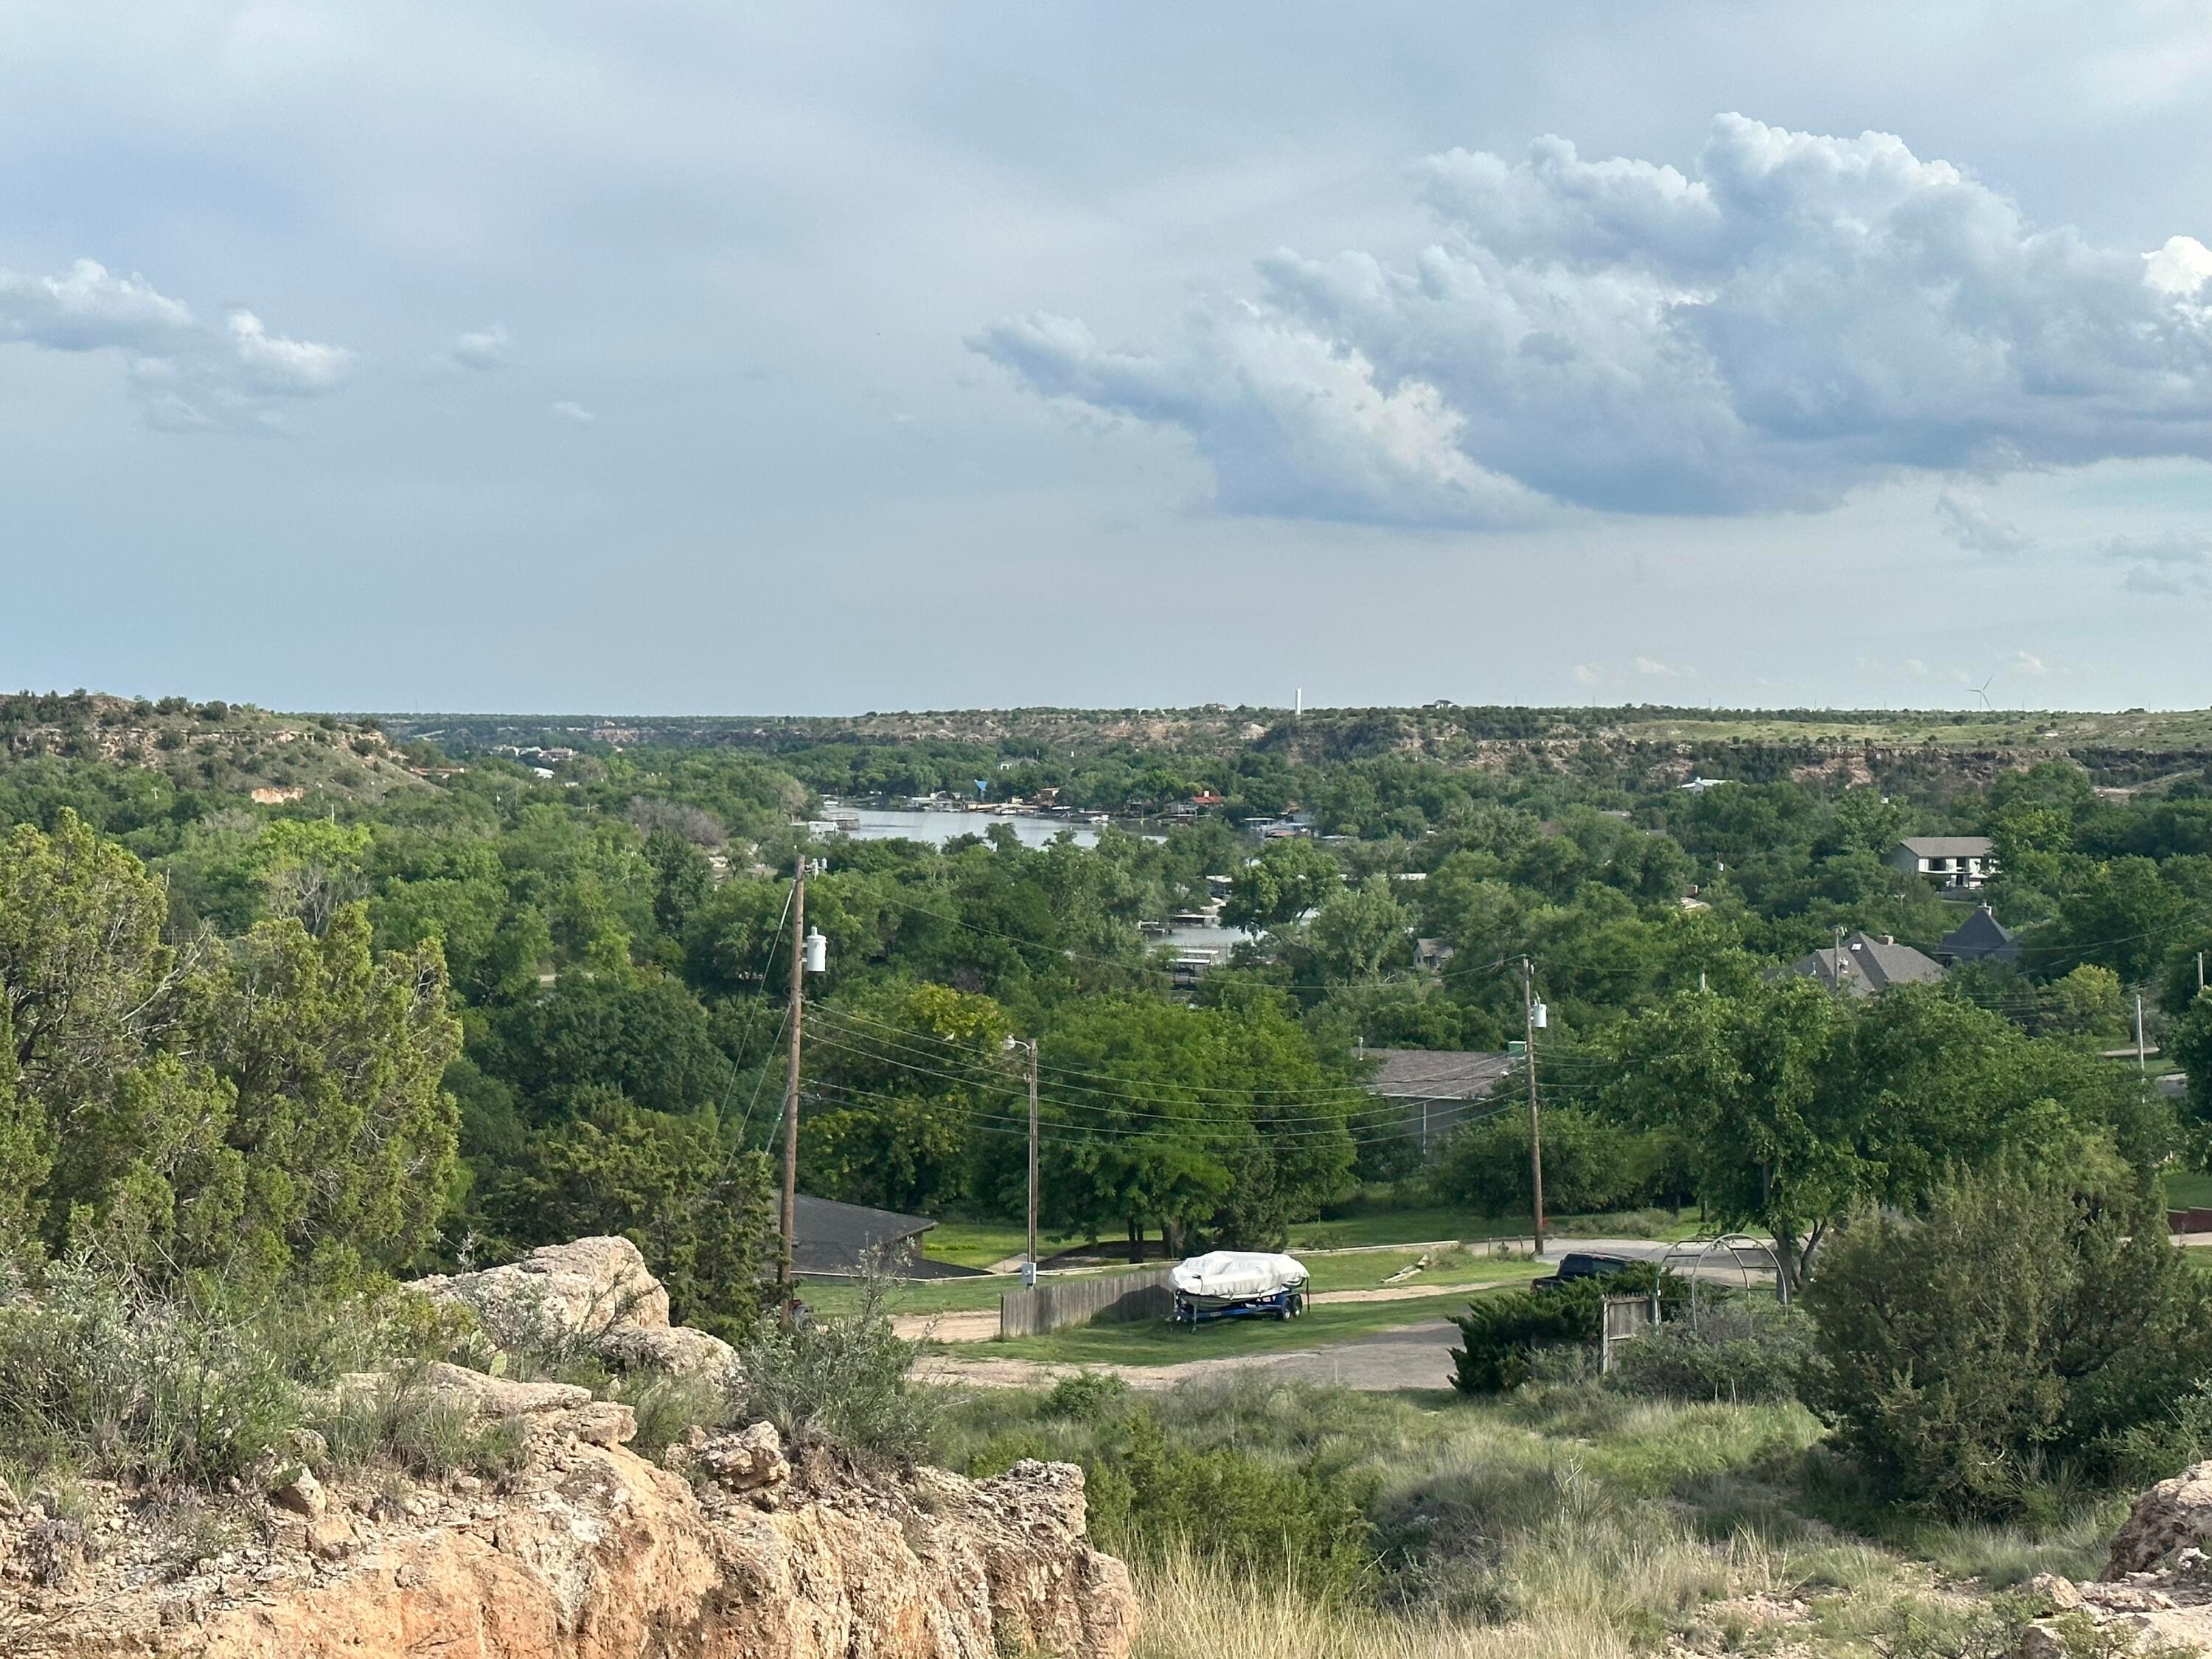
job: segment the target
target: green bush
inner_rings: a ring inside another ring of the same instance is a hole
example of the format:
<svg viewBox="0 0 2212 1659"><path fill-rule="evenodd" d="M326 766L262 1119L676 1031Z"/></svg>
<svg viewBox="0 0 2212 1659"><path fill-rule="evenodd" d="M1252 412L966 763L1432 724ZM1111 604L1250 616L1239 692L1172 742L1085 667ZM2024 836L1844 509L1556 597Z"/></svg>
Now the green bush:
<svg viewBox="0 0 2212 1659"><path fill-rule="evenodd" d="M2093 1481L2115 1480L2161 1435L2179 1429L2175 1408L2212 1373L2212 1286L2166 1241L2160 1202L2147 1185L2124 1210L2079 1196L2062 1179L2007 1170L1943 1183L1919 1217L1862 1213L1826 1247L1806 1299L1816 1336L1802 1394L1883 1494L1958 1515L2000 1516L2026 1512L2039 1486L2057 1475Z"/></svg>
<svg viewBox="0 0 2212 1659"><path fill-rule="evenodd" d="M1607 1296L1647 1294L1657 1285L1664 1305L1679 1303L1682 1281L1652 1267L1637 1263L1614 1274L1577 1279L1561 1285L1483 1294L1470 1302L1468 1313L1453 1318L1462 1334L1463 1346L1452 1350L1455 1389L1464 1395L1490 1395L1510 1392L1529 1378L1532 1356L1540 1348L1597 1343L1601 1334L1604 1301Z"/></svg>
<svg viewBox="0 0 2212 1659"><path fill-rule="evenodd" d="M763 1319L739 1348L744 1376L738 1404L744 1416L771 1420L793 1443L830 1442L854 1452L909 1465L928 1448L931 1415L928 1400L909 1389L908 1377L916 1346L895 1335L885 1305L888 1281L874 1276L861 1281L861 1302L849 1313L793 1324Z"/></svg>
<svg viewBox="0 0 2212 1659"><path fill-rule="evenodd" d="M0 1310L0 1457L25 1467L77 1466L94 1474L152 1485L217 1486L243 1474L302 1420L302 1396L282 1363L289 1343L270 1315L237 1316L198 1292L168 1300L147 1296L122 1275L101 1271L80 1256L52 1266L40 1287L39 1301Z"/></svg>
<svg viewBox="0 0 2212 1659"><path fill-rule="evenodd" d="M1626 1393L1650 1397L1731 1402L1778 1401L1794 1398L1810 1340L1810 1322L1805 1316L1790 1313L1763 1295L1730 1297L1716 1306L1701 1305L1694 1329L1687 1318L1671 1321L1615 1348L1606 1386Z"/></svg>

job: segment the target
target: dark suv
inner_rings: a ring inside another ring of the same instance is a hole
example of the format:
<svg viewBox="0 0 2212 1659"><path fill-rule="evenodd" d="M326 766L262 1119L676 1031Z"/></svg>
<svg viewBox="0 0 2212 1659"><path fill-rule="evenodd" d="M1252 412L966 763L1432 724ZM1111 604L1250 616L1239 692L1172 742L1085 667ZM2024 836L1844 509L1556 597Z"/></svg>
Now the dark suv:
<svg viewBox="0 0 2212 1659"><path fill-rule="evenodd" d="M1531 1283L1531 1289L1555 1288L1577 1279L1611 1277L1632 1267L1646 1264L1625 1257L1577 1252L1565 1255L1553 1274L1534 1279Z"/></svg>

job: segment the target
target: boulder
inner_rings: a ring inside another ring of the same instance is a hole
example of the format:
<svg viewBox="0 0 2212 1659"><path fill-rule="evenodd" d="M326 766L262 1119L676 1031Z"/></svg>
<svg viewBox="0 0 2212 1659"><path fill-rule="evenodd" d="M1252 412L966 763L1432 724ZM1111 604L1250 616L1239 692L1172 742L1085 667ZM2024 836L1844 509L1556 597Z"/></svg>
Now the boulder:
<svg viewBox="0 0 2212 1659"><path fill-rule="evenodd" d="M670 1325L668 1295L629 1239L609 1236L536 1249L519 1262L475 1273L433 1276L414 1281L408 1287L437 1300L468 1307L495 1344L509 1350L580 1344L623 1370L655 1370L676 1376L702 1376L723 1383L736 1379L738 1358L728 1344L704 1331Z"/></svg>
<svg viewBox="0 0 2212 1659"><path fill-rule="evenodd" d="M2212 1462L2202 1462L2189 1468L2175 1477L2158 1483L2137 1500L2126 1522L2116 1535L2103 1580L2114 1583L2128 1574L2148 1571L2167 1563L2185 1547L2205 1548L2212 1540Z"/></svg>
<svg viewBox="0 0 2212 1659"><path fill-rule="evenodd" d="M667 1329L670 1321L666 1291L652 1274L635 1244L622 1237L597 1237L536 1249L518 1262L475 1273L431 1276L411 1282L408 1287L436 1299L459 1302L476 1311L496 1340L502 1327L541 1316L563 1331L594 1334L620 1325L642 1329Z"/></svg>

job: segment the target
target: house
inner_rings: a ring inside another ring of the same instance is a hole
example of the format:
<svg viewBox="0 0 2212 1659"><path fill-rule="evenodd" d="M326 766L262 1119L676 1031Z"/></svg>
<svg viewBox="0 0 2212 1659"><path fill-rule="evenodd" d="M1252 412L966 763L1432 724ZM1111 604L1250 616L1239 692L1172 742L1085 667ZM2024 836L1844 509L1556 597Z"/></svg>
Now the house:
<svg viewBox="0 0 2212 1659"><path fill-rule="evenodd" d="M923 1261L921 1237L938 1224L931 1219L850 1203L821 1199L801 1194L795 1196L793 1268L800 1275L847 1277L871 1269L892 1271L908 1277L941 1277L945 1265Z"/></svg>
<svg viewBox="0 0 2212 1659"><path fill-rule="evenodd" d="M1858 931L1844 937L1838 945L1814 951L1790 964L1787 973L1817 979L1830 988L1860 996L1875 994L1899 984L1934 982L1943 978L1944 967L1915 948L1897 943L1893 935L1872 936Z"/></svg>
<svg viewBox="0 0 2212 1659"><path fill-rule="evenodd" d="M1455 954L1455 948L1440 938L1418 936L1415 940L1414 965L1417 969L1440 970Z"/></svg>
<svg viewBox="0 0 2212 1659"><path fill-rule="evenodd" d="M1978 889L1995 871L1990 838L1981 836L1924 836L1906 838L1897 844L1885 860L1893 868L1925 877L1945 888Z"/></svg>
<svg viewBox="0 0 2212 1659"><path fill-rule="evenodd" d="M1943 962L1955 963L1989 960L2011 963L2018 960L2019 947L2012 933L1998 922L1990 907L1985 903L1939 942L1936 955Z"/></svg>
<svg viewBox="0 0 2212 1659"><path fill-rule="evenodd" d="M1484 1052L1376 1048L1362 1050L1365 1058L1381 1062L1367 1080L1370 1091L1402 1109L1407 1132L1418 1134L1424 1154L1460 1123L1473 1105L1486 1097L1504 1079L1511 1063L1508 1054Z"/></svg>
<svg viewBox="0 0 2212 1659"><path fill-rule="evenodd" d="M1677 786L1679 789L1695 793L1700 793L1735 781L1728 779L1708 779L1694 774L1689 780Z"/></svg>

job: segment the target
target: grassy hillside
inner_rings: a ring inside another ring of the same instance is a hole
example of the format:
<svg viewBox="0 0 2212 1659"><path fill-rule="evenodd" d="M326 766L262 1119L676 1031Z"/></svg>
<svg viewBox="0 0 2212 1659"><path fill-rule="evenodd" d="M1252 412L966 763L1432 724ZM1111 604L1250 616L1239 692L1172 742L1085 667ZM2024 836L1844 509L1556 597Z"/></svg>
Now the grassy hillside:
<svg viewBox="0 0 2212 1659"><path fill-rule="evenodd" d="M166 698L158 702L86 693L36 695L27 692L0 697L0 768L30 768L49 757L163 774L179 788L276 801L332 798L376 799L423 782L392 738L373 725L325 716L276 714L251 706Z"/></svg>

